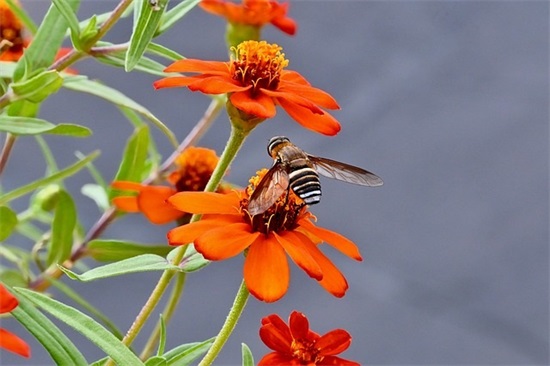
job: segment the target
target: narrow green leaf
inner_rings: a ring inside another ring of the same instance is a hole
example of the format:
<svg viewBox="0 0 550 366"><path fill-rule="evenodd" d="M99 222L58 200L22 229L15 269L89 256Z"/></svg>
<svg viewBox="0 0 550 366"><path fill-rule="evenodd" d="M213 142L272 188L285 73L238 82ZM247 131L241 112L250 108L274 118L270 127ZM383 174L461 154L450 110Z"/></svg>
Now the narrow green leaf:
<svg viewBox="0 0 550 366"><path fill-rule="evenodd" d="M12 84L12 89L16 97L14 100L25 99L37 103L42 101L52 94L58 91L63 84L63 79L57 70L49 70L41 73L27 80Z"/></svg>
<svg viewBox="0 0 550 366"><path fill-rule="evenodd" d="M174 61L180 60L185 58L184 56L162 45L151 42L148 46L147 48L147 52L163 57L164 57L169 60Z"/></svg>
<svg viewBox="0 0 550 366"><path fill-rule="evenodd" d="M16 213L6 206L0 206L0 241L3 241L10 236L18 221Z"/></svg>
<svg viewBox="0 0 550 366"><path fill-rule="evenodd" d="M162 314L160 314L159 321L160 327L159 342L157 354L159 357L165 352L165 348L167 339L166 330L166 324L164 318Z"/></svg>
<svg viewBox="0 0 550 366"><path fill-rule="evenodd" d="M153 254L165 257L173 249L167 245L150 246L145 244L118 240L113 240L97 239L92 241L87 245L86 253L96 260L103 262L118 261L144 254Z"/></svg>
<svg viewBox="0 0 550 366"><path fill-rule="evenodd" d="M21 117L26 117L35 118L39 111L40 105L41 104L32 102L22 99L24 100L20 100L14 101L8 106L7 113L8 116Z"/></svg>
<svg viewBox="0 0 550 366"><path fill-rule="evenodd" d="M188 273L196 271L202 268L211 263L211 262L205 259L201 254L197 252L193 245L190 245L183 260L180 262L179 266L183 271ZM173 262L173 259L177 251L177 248L171 250L169 254L166 257L168 261Z"/></svg>
<svg viewBox="0 0 550 366"><path fill-rule="evenodd" d="M118 276L126 274L150 271L179 270L179 267L171 264L163 257L151 254L145 254L95 268L79 275L61 266L58 266L68 277L74 280L78 280L84 282L105 278Z"/></svg>
<svg viewBox="0 0 550 366"><path fill-rule="evenodd" d="M97 319L103 323L118 339L122 339L123 335L114 323L103 313L98 309L92 305L86 300L78 293L68 286L61 281L50 278L49 280L51 284L76 303L91 314Z"/></svg>
<svg viewBox="0 0 550 366"><path fill-rule="evenodd" d="M134 71L139 71L158 76L165 77L170 74L163 72L166 66L152 59L145 56L142 56L134 67ZM121 68L125 68L125 60L126 54L125 50L120 52L112 53L99 56L95 57L94 59L105 64L116 67Z"/></svg>
<svg viewBox="0 0 550 366"><path fill-rule="evenodd" d="M74 329L87 338L101 349L119 365L144 365L142 361L116 337L93 319L74 308L68 306L43 294L22 288L17 288L16 291L41 308Z"/></svg>
<svg viewBox="0 0 550 366"><path fill-rule="evenodd" d="M149 147L149 142L150 140L148 127L144 125L136 130L132 136L129 139L122 157L122 160L114 180L139 182L143 178L145 171L147 155ZM112 199L113 194L109 195Z"/></svg>
<svg viewBox="0 0 550 366"><path fill-rule="evenodd" d="M59 190L56 197L56 205L52 225L50 245L49 244L48 251L47 262L48 266L55 263L62 263L70 256L73 243L73 234L77 221L77 217L76 207L71 196L65 190Z"/></svg>
<svg viewBox="0 0 550 366"><path fill-rule="evenodd" d="M80 36L80 42L85 44L87 43L98 34L99 30L98 23L98 17L94 14L89 20L83 27Z"/></svg>
<svg viewBox="0 0 550 366"><path fill-rule="evenodd" d="M77 138L92 136L92 131L88 128L80 125L63 123L57 125L52 129L47 131L48 134L62 135L64 136L79 137Z"/></svg>
<svg viewBox="0 0 550 366"><path fill-rule="evenodd" d="M215 337L202 342L197 342L181 345L176 347L164 354L169 366L187 366L196 359L206 353L211 346L214 341Z"/></svg>
<svg viewBox="0 0 550 366"><path fill-rule="evenodd" d="M254 362L253 355L250 349L245 343L241 343L242 351L242 366L254 366Z"/></svg>
<svg viewBox="0 0 550 366"><path fill-rule="evenodd" d="M19 61L15 73L15 80L20 80L23 76L33 72L41 68L46 68L51 65L63 41L68 24L64 17L58 10L54 4L52 4L45 16L29 47L25 51L24 55ZM80 5L80 0L66 0L75 13ZM24 65L28 63L28 68Z"/></svg>
<svg viewBox="0 0 550 366"><path fill-rule="evenodd" d="M202 0L184 0L165 13L161 21L161 24L157 31L158 35L162 34L170 28L178 21L183 17Z"/></svg>
<svg viewBox="0 0 550 366"><path fill-rule="evenodd" d="M20 20L23 25L25 29L29 31L32 36L37 32L37 27L33 20L28 15L21 5L13 0L5 0L10 9L14 14L16 18Z"/></svg>
<svg viewBox="0 0 550 366"><path fill-rule="evenodd" d="M164 357L158 356L154 356L150 358L145 362L145 364L147 366L164 366L168 365L167 362L167 361Z"/></svg>
<svg viewBox="0 0 550 366"><path fill-rule="evenodd" d="M81 187L81 192L83 195L92 199L102 211L106 211L110 206L108 196L106 191L104 187L98 184L93 184L89 183L91 184L86 184Z"/></svg>
<svg viewBox="0 0 550 366"><path fill-rule="evenodd" d="M53 154L48 144L42 136L38 135L34 137L40 147L42 154L46 163L47 169L46 175L54 173L59 170L58 169L57 163Z"/></svg>
<svg viewBox="0 0 550 366"><path fill-rule="evenodd" d="M80 77L75 78L67 77L63 86L69 89L87 93L100 97L116 105L129 108L142 115L149 120L162 132L166 135L174 147L178 147L178 142L173 132L159 120L147 109L126 96L117 90L114 89L95 81Z"/></svg>
<svg viewBox="0 0 550 366"><path fill-rule="evenodd" d="M18 296L19 304L11 313L44 347L51 357L54 364L61 365L88 365L87 361L78 349L64 333L52 322L37 309L32 304L25 296ZM20 288L15 290L20 293Z"/></svg>
<svg viewBox="0 0 550 366"><path fill-rule="evenodd" d="M126 54L125 67L126 73L132 70L144 54L148 45L154 36L162 18L162 16L168 3L168 0L155 0L159 3L155 6L153 6L147 1L141 1L141 6L138 17L137 22L134 27L130 41L130 45Z"/></svg>
<svg viewBox="0 0 550 366"><path fill-rule="evenodd" d="M76 49L81 49L80 38L79 40L80 32L80 28L78 19L74 10L68 0L51 0L57 9L65 19L67 21L69 28L71 32L71 38Z"/></svg>
<svg viewBox="0 0 550 366"><path fill-rule="evenodd" d="M0 61L0 78L5 79L11 79L14 72L15 71L16 63L12 62Z"/></svg>
<svg viewBox="0 0 550 366"><path fill-rule="evenodd" d="M32 192L38 188L48 184L56 182L74 174L80 170L93 160L100 154L97 151L90 154L83 159L80 160L74 164L56 173L28 184L17 188L0 196L0 206L14 199Z"/></svg>

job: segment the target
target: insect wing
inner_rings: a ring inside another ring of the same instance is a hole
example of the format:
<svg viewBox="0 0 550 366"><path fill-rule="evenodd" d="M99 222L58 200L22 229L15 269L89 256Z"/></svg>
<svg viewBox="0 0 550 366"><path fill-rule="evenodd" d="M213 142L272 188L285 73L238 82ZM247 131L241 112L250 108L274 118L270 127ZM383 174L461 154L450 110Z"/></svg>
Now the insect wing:
<svg viewBox="0 0 550 366"><path fill-rule="evenodd" d="M382 179L373 173L358 167L330 159L308 155L308 158L318 173L324 176L354 184L373 187L382 185L383 183Z"/></svg>
<svg viewBox="0 0 550 366"><path fill-rule="evenodd" d="M288 189L289 183L289 176L286 170L279 164L275 164L266 174L255 189L250 198L248 208L249 215L256 215L264 212L275 203L278 198Z"/></svg>

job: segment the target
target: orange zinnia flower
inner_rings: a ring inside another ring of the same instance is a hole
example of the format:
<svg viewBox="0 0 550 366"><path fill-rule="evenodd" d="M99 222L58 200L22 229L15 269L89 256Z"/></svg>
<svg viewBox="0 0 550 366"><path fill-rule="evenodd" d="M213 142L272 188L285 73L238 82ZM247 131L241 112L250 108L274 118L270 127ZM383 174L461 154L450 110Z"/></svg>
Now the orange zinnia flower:
<svg viewBox="0 0 550 366"><path fill-rule="evenodd" d="M156 81L154 85L156 89L170 87L187 87L193 91L200 91L207 94L218 94L229 93L229 100L233 106L251 118L255 117L264 119L274 117L276 113L276 105L280 105L292 118L305 127L314 131L327 135L336 135L340 130L340 124L335 118L320 108L335 109L340 109L334 98L322 90L312 87L306 79L297 72L283 69L289 64L281 52L282 48L274 44L269 44L264 41L245 41L234 48L235 59L228 62L207 61L192 59L184 59L176 62L166 68L165 72L180 72L199 73L194 76L169 77Z"/></svg>
<svg viewBox="0 0 550 366"><path fill-rule="evenodd" d="M22 55L24 50L29 44L29 39L24 37L23 32L23 26L21 22L11 10L5 0L0 0L0 61L18 61Z"/></svg>
<svg viewBox="0 0 550 366"><path fill-rule="evenodd" d="M342 329L335 329L321 336L309 329L309 322L305 315L294 310L290 315L288 326L278 315L273 314L263 318L259 333L262 340L273 351L262 358L257 366L278 365L330 365L359 366L359 363L340 358L336 356L346 350L352 341L349 333Z"/></svg>
<svg viewBox="0 0 550 366"><path fill-rule="evenodd" d="M144 214L149 221L155 224L164 224L179 219L187 213L175 209L169 204L166 201L169 197L180 191L202 191L205 187L217 164L219 159L214 150L198 147L190 147L182 152L175 160L176 169L166 178L172 186L155 186L143 185L139 183L126 181L116 181L111 184L116 189L138 192L136 195L128 196L118 196L113 199L113 203L119 210L127 212L140 212Z"/></svg>
<svg viewBox="0 0 550 366"><path fill-rule="evenodd" d="M225 18L231 23L241 24L261 27L266 24L270 23L282 31L290 35L294 35L297 27L294 20L286 16L288 8L288 3L280 4L276 1L258 0L243 0L242 4L238 4L222 0L202 0L200 5L202 9L208 12Z"/></svg>
<svg viewBox="0 0 550 366"><path fill-rule="evenodd" d="M30 357L30 348L25 341L8 331L0 328L0 348L2 348L22 356L25 357ZM9 313L18 306L18 300L0 283L0 314Z"/></svg>
<svg viewBox="0 0 550 366"><path fill-rule="evenodd" d="M250 216L247 210L249 197L267 170L264 170L250 180L251 185L241 192L234 191L226 194L201 192L180 192L167 200L178 209L186 212L204 214L200 221L174 228L167 233L170 245L181 245L193 242L197 251L209 260L223 260L234 256L246 250L246 256L244 264L244 279L251 294L263 301L270 302L278 300L285 294L289 286L290 274L286 254L311 277L317 280L328 292L338 297L343 297L348 287L346 279L336 267L319 249L317 243L324 241L346 255L356 260L362 260L359 250L353 242L338 233L316 226L312 222L315 218L306 208L301 200L291 190L282 195L273 206L261 214Z"/></svg>

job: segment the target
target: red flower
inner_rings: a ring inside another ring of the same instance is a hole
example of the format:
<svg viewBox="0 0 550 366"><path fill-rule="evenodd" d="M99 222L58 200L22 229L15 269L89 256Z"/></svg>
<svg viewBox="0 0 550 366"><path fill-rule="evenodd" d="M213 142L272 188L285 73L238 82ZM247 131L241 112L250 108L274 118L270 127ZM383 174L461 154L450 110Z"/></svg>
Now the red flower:
<svg viewBox="0 0 550 366"><path fill-rule="evenodd" d="M229 100L233 106L251 118L273 118L276 114L276 105L280 105L291 117L303 126L314 131L327 135L336 135L340 130L340 125L336 119L321 108L339 109L338 104L330 94L311 86L305 78L295 71L283 70L289 64L281 52L282 48L274 44L269 44L264 41L247 41L241 43L235 50L235 59L229 62L206 61L194 59L185 59L177 61L165 69L166 72L196 73L199 75L191 76L168 77L157 81L153 84L156 89L171 87L187 87L193 91L200 91L206 94L220 94L229 93Z"/></svg>
<svg viewBox="0 0 550 366"><path fill-rule="evenodd" d="M289 287L290 273L286 254L311 277L317 280L328 292L338 297L344 296L348 286L346 279L331 261L319 249L319 242L324 241L346 255L356 260L362 260L358 249L353 242L338 233L315 226L312 220L316 218L307 211L300 199L291 191L289 196L283 194L272 207L261 214L250 216L247 210L249 196L267 170L263 170L259 176L251 179L251 185L243 192L232 192L227 194L200 192L180 192L167 200L181 211L204 214L200 221L174 228L167 233L170 245L181 245L193 242L197 251L209 260L222 260L235 256L244 251L247 253L244 264L244 279L251 294L262 301L273 302L283 297Z"/></svg>
<svg viewBox="0 0 550 366"><path fill-rule="evenodd" d="M282 31L290 35L294 35L297 27L294 20L286 16L288 4L280 4L276 1L258 0L243 0L242 4L238 4L222 0L202 0L200 4L202 9L208 12L225 18L231 23L241 24L261 27L266 24L270 23Z"/></svg>
<svg viewBox="0 0 550 366"><path fill-rule="evenodd" d="M205 187L217 164L219 159L214 150L198 147L190 147L182 152L175 161L176 169L166 178L172 186L156 186L144 185L139 183L126 181L116 181L112 183L112 187L116 189L136 192L137 194L126 196L118 196L113 199L113 203L119 210L127 212L140 212L144 214L149 221L155 224L165 224L183 217L186 213L175 209L165 201L170 197L180 191L202 191Z"/></svg>
<svg viewBox="0 0 550 366"><path fill-rule="evenodd" d="M4 329L0 328L0 348L2 348L27 358L30 357L30 348L25 341L8 331ZM0 314L9 313L18 306L18 300L0 283Z"/></svg>
<svg viewBox="0 0 550 366"><path fill-rule="evenodd" d="M259 332L261 340L274 351L264 356L257 366L278 365L326 365L359 366L359 363L347 360L336 356L346 350L351 343L351 337L348 332L342 329L335 329L321 336L309 329L309 322L305 315L294 310L289 316L289 326L275 313L262 319L262 325Z"/></svg>

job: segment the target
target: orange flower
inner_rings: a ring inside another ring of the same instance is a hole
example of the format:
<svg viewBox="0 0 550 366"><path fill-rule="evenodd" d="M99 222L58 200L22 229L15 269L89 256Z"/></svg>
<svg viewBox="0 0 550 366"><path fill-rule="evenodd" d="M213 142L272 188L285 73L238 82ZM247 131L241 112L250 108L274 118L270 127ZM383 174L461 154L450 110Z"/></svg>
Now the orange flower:
<svg viewBox="0 0 550 366"><path fill-rule="evenodd" d="M30 348L25 341L8 331L0 328L0 348L2 348L27 358L30 357ZM0 314L9 313L18 306L18 300L0 283Z"/></svg>
<svg viewBox="0 0 550 366"><path fill-rule="evenodd" d="M343 359L336 356L346 350L352 341L349 333L342 329L335 329L321 336L309 329L309 322L305 315L294 310L290 315L288 326L278 315L273 314L263 318L259 333L262 340L273 351L262 358L257 366L278 365L328 365L359 366L359 363Z"/></svg>
<svg viewBox="0 0 550 366"><path fill-rule="evenodd" d="M294 35L297 27L294 20L286 16L288 8L288 3L280 4L276 1L258 0L243 0L242 4L238 4L222 0L202 0L200 4L201 8L206 11L215 15L221 16L225 18L231 23L241 24L261 27L266 24L270 23L282 31L290 35Z"/></svg>
<svg viewBox="0 0 550 366"><path fill-rule="evenodd" d="M128 196L118 196L113 199L113 203L119 210L127 212L140 212L144 214L149 221L155 224L163 224L180 219L186 213L175 209L169 204L166 201L169 197L180 191L203 191L219 160L214 150L198 147L190 147L182 152L175 160L176 169L166 178L173 187L163 186L151 186L133 182L125 181L116 181L111 184L115 189L138 192L136 195Z"/></svg>
<svg viewBox="0 0 550 366"><path fill-rule="evenodd" d="M269 44L264 41L245 41L234 48L235 59L229 62L206 61L193 59L184 59L176 62L166 68L165 72L180 72L199 73L194 76L169 77L156 81L153 86L157 89L171 87L187 87L193 91L200 91L207 94L218 94L229 93L229 100L233 106L250 117L269 118L276 116L276 105L280 105L292 118L305 127L314 131L327 135L336 135L340 129L340 125L336 119L321 108L334 109L340 109L334 98L322 90L312 87L306 79L297 72L283 69L289 64L281 52L282 48L274 44Z"/></svg>
<svg viewBox="0 0 550 366"><path fill-rule="evenodd" d="M246 190L239 192L235 191L225 194L201 192L181 192L169 198L168 202L181 211L204 214L200 221L174 228L167 233L170 245L181 245L193 242L197 251L209 260L223 260L234 256L246 250L246 256L244 264L244 279L250 292L261 301L272 302L280 299L286 292L289 286L290 274L286 254L311 277L317 280L328 292L338 297L344 296L348 286L346 279L336 267L318 248L318 242L324 241L346 255L356 260L362 260L359 250L353 242L338 233L315 226L312 220L316 218L309 213L300 199L291 191L281 196L273 206L261 214L250 216L247 210L249 197L267 170L264 170L250 180L251 184Z"/></svg>
<svg viewBox="0 0 550 366"><path fill-rule="evenodd" d="M29 44L29 39L24 37L23 32L23 26L21 22L11 10L5 0L0 0L0 61L18 61L22 55L24 50Z"/></svg>

